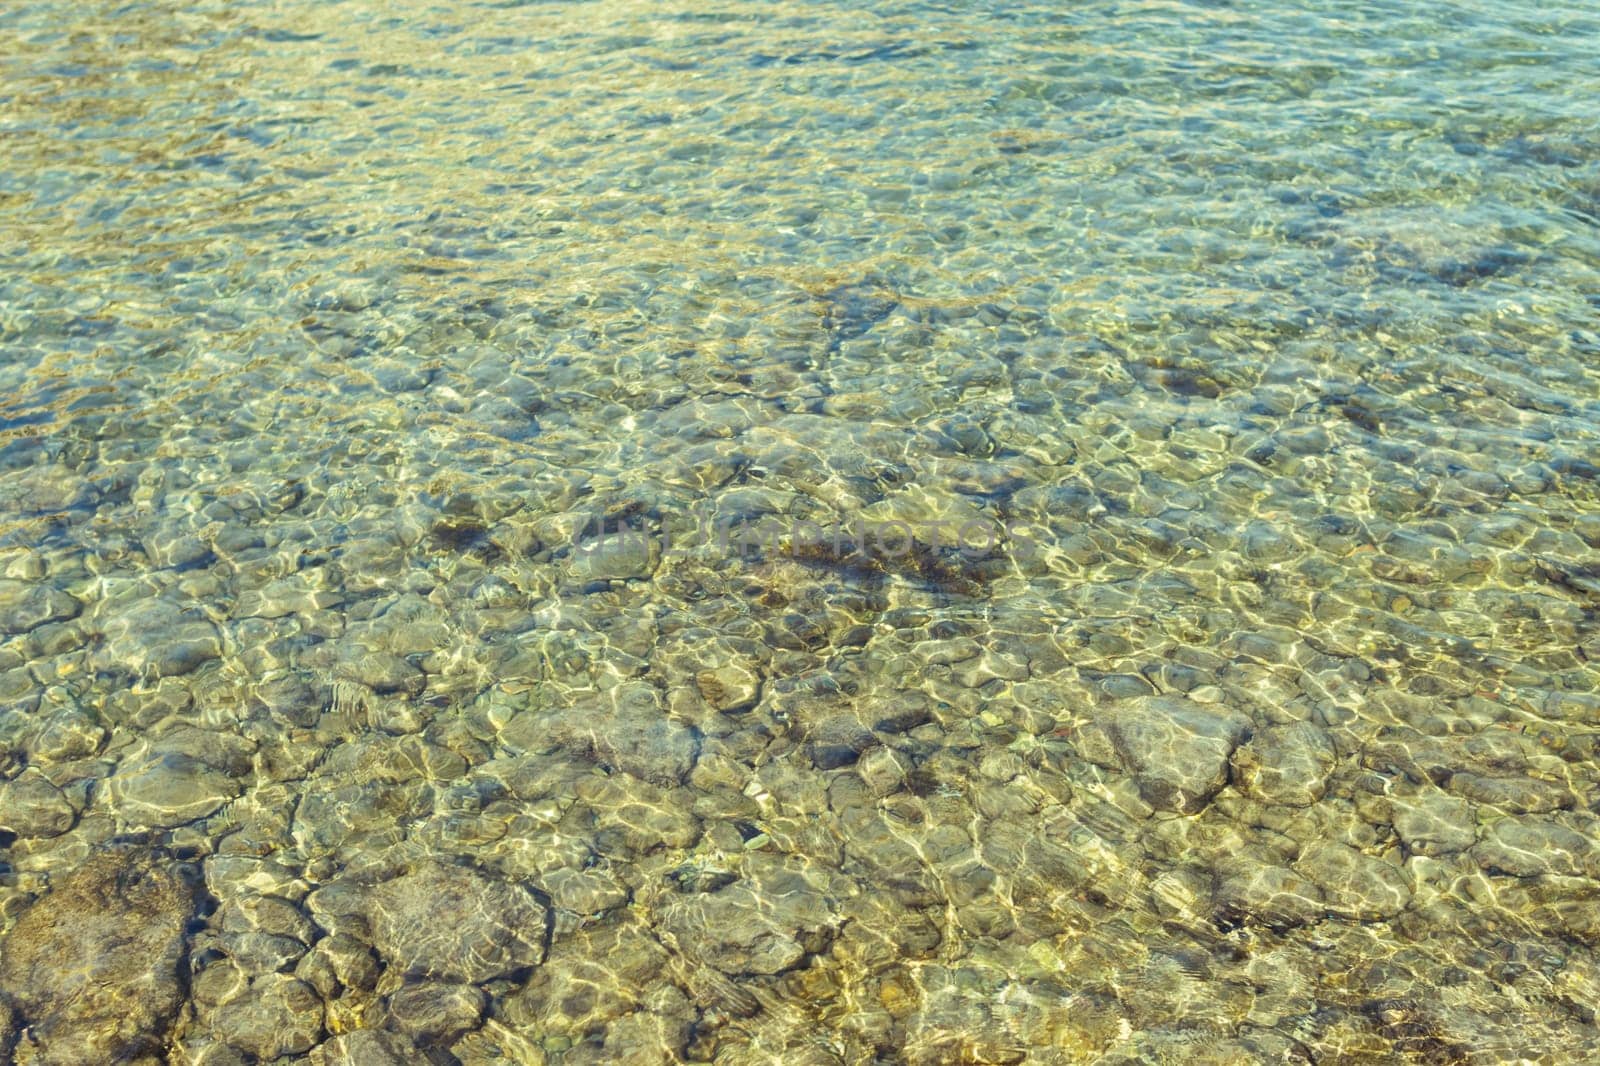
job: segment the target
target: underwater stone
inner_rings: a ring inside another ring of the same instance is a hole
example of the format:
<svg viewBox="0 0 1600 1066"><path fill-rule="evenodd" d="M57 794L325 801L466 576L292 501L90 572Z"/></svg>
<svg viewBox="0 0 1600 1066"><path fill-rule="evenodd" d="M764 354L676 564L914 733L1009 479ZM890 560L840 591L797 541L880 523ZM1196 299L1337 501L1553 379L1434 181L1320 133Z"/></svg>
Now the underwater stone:
<svg viewBox="0 0 1600 1066"><path fill-rule="evenodd" d="M383 1030L363 1029L337 1036L312 1050L308 1058L312 1066L406 1066L419 1061L417 1050L409 1041L394 1033Z"/></svg>
<svg viewBox="0 0 1600 1066"><path fill-rule="evenodd" d="M296 975L312 984L326 998L332 998L337 988L367 991L374 987L381 972L379 962L368 945L345 932L334 932L316 941L296 969Z"/></svg>
<svg viewBox="0 0 1600 1066"><path fill-rule="evenodd" d="M1298 722L1264 729L1235 751L1232 758L1233 777L1240 790L1267 803L1295 806L1307 806L1320 800L1326 791L1326 781L1336 762L1335 748L1324 732L1309 723Z"/></svg>
<svg viewBox="0 0 1600 1066"><path fill-rule="evenodd" d="M344 638L350 645L377 650L401 657L430 652L444 646L451 640L452 634L445 611L413 592L398 597L374 619L351 624Z"/></svg>
<svg viewBox="0 0 1600 1066"><path fill-rule="evenodd" d="M56 713L46 720L32 739L30 748L35 758L51 764L95 755L105 746L107 731L86 712L73 707Z"/></svg>
<svg viewBox="0 0 1600 1066"><path fill-rule="evenodd" d="M70 830L78 816L64 794L43 775L34 771L0 784L0 829L10 830L23 838L45 838L58 836Z"/></svg>
<svg viewBox="0 0 1600 1066"><path fill-rule="evenodd" d="M761 915L759 904L750 900L715 894L695 896L666 917L666 924L690 950L728 975L771 975L792 968L805 957L805 950L787 932L775 927Z"/></svg>
<svg viewBox="0 0 1600 1066"><path fill-rule="evenodd" d="M1260 862L1256 857L1230 859L1218 876L1215 900L1223 915L1234 921L1245 921L1279 929L1312 923L1323 917L1325 906L1322 891L1307 878L1285 867Z"/></svg>
<svg viewBox="0 0 1600 1066"><path fill-rule="evenodd" d="M1362 921L1393 918L1410 904L1412 890L1408 876L1402 869L1380 858L1368 855L1346 844L1331 841L1315 844L1305 850L1294 864L1294 868L1318 886L1323 893L1330 913L1338 917Z"/></svg>
<svg viewBox="0 0 1600 1066"><path fill-rule="evenodd" d="M9 999L0 992L0 1061L12 1061L10 1057L18 1037L18 1019Z"/></svg>
<svg viewBox="0 0 1600 1066"><path fill-rule="evenodd" d="M548 911L522 887L491 879L466 867L430 864L368 890L368 916L375 945L386 960L405 974L477 983L508 975L543 962Z"/></svg>
<svg viewBox="0 0 1600 1066"><path fill-rule="evenodd" d="M1590 838L1551 818L1521 816L1501 818L1487 827L1482 839L1472 849L1473 856L1481 868L1491 873L1521 877L1552 875L1572 877L1594 876L1600 860L1596 858Z"/></svg>
<svg viewBox="0 0 1600 1066"><path fill-rule="evenodd" d="M359 683L379 694L401 693L408 696L417 696L426 686L428 680L422 670L397 654L356 644L349 644L334 669L339 680Z"/></svg>
<svg viewBox="0 0 1600 1066"><path fill-rule="evenodd" d="M661 1061L681 1061L697 1015L695 1008L678 988L669 985L655 989L647 996L641 1009L616 1020L607 1029L602 1051L606 1061L623 1066L642 1066ZM786 1058L800 1066L804 1066L804 1061L786 1052Z"/></svg>
<svg viewBox="0 0 1600 1066"><path fill-rule="evenodd" d="M204 1012L211 1011L248 991L250 975L229 957L209 957L205 950L195 951L192 945L191 954L197 960L198 968L190 977L189 992L191 1001Z"/></svg>
<svg viewBox="0 0 1600 1066"><path fill-rule="evenodd" d="M644 852L660 847L690 848L700 836L700 823L691 812L689 799L681 789L662 789L626 774L584 777L575 783L575 790L580 800L594 812L595 821L607 835L615 837L626 850Z"/></svg>
<svg viewBox="0 0 1600 1066"><path fill-rule="evenodd" d="M185 728L146 744L125 760L107 786L116 813L133 823L169 829L210 815L243 790L242 775L249 772L250 765L245 743L237 738Z"/></svg>
<svg viewBox="0 0 1600 1066"><path fill-rule="evenodd" d="M760 677L751 667L742 661L730 659L700 671L694 675L695 686L710 706L722 713L736 713L755 703L760 693Z"/></svg>
<svg viewBox="0 0 1600 1066"><path fill-rule="evenodd" d="M390 997L388 1014L395 1029L416 1039L447 1044L480 1024L487 1004L487 995L476 986L456 983L424 982L405 986Z"/></svg>
<svg viewBox="0 0 1600 1066"><path fill-rule="evenodd" d="M509 996L496 1007L496 1017L521 1030L535 1029L567 1039L599 1031L637 1007L644 991L657 982L673 961L656 933L636 915L626 915L612 921L583 926L554 942L549 960L533 974L527 986Z"/></svg>
<svg viewBox="0 0 1600 1066"><path fill-rule="evenodd" d="M833 936L836 920L824 895L802 875L775 865L762 869L763 864L751 863L760 870L750 877L713 892L672 896L661 916L662 924L673 933L681 950L728 975L770 975L795 967L811 952L823 950Z"/></svg>
<svg viewBox="0 0 1600 1066"><path fill-rule="evenodd" d="M1494 777L1462 771L1451 775L1446 785L1450 791L1476 803L1488 805L1510 814L1527 814L1546 813L1574 806L1575 799L1570 788L1552 782L1530 777Z"/></svg>
<svg viewBox="0 0 1600 1066"><path fill-rule="evenodd" d="M104 642L94 656L94 663L99 669L129 671L138 676L159 678L191 673L203 663L219 657L222 651L221 638L214 624L167 601L156 599L140 602L110 618L103 626Z"/></svg>
<svg viewBox="0 0 1600 1066"><path fill-rule="evenodd" d="M231 897L224 903L216 918L222 929L222 945L241 966L253 973L271 972L289 967L306 953L308 944L315 938L312 925L290 901L268 896Z"/></svg>
<svg viewBox="0 0 1600 1066"><path fill-rule="evenodd" d="M655 719L619 718L604 724L591 735L594 754L605 762L631 775L656 784L668 785L682 780L692 768L698 749L695 730L680 723L661 716Z"/></svg>
<svg viewBox="0 0 1600 1066"><path fill-rule="evenodd" d="M1145 799L1159 809L1190 813L1200 810L1227 781L1230 755L1249 731L1249 720L1239 713L1205 706L1177 696L1145 698L1105 714L1100 720L1124 767L1135 775Z"/></svg>
<svg viewBox="0 0 1600 1066"><path fill-rule="evenodd" d="M904 733L932 720L932 709L927 696L917 692L900 692L881 703L876 703L864 708L863 713L872 721L874 730L889 733Z"/></svg>
<svg viewBox="0 0 1600 1066"><path fill-rule="evenodd" d="M1438 793L1429 793L1418 797L1394 800L1392 818L1395 830L1410 851L1421 855L1436 856L1461 851L1472 846L1476 839L1475 825L1471 806L1466 800Z"/></svg>
<svg viewBox="0 0 1600 1066"><path fill-rule="evenodd" d="M615 694L649 692L649 699L616 698L609 706L601 700L542 712L522 710L503 728L498 737L506 749L516 755L529 751L547 754L563 750L584 759L597 761L645 781L668 786L681 780L691 771L700 748L697 731L665 715L651 686L642 684L621 685Z"/></svg>
<svg viewBox="0 0 1600 1066"><path fill-rule="evenodd" d="M81 1066L86 1063L131 1061L158 1052L185 996L180 971L186 950L184 931L195 905L192 887L176 872L138 850L126 849L96 853L21 916L5 941L0 957L0 988L6 989L29 1028L35 1061L46 1066Z"/></svg>
<svg viewBox="0 0 1600 1066"><path fill-rule="evenodd" d="M855 770L874 798L881 798L897 791L904 786L910 767L908 758L887 748L877 748L861 756Z"/></svg>
<svg viewBox="0 0 1600 1066"><path fill-rule="evenodd" d="M656 569L660 556L658 538L646 532L626 532L582 541L575 545L566 565L567 578L576 583L630 580L648 578Z"/></svg>
<svg viewBox="0 0 1600 1066"><path fill-rule="evenodd" d="M29 632L49 623L63 621L77 616L81 608L75 599L61 590L40 583L16 580L0 580L0 634L17 634Z"/></svg>
<svg viewBox="0 0 1600 1066"><path fill-rule="evenodd" d="M557 907L583 916L595 916L625 904L628 898L627 889L614 878L598 870L557 869L543 877L542 887Z"/></svg>
<svg viewBox="0 0 1600 1066"><path fill-rule="evenodd" d="M845 710L813 722L808 728L808 744L813 764L820 770L831 770L854 764L861 754L878 743L876 736L856 718L853 711Z"/></svg>
<svg viewBox="0 0 1600 1066"><path fill-rule="evenodd" d="M396 821L425 817L430 804L425 781L398 784L376 781L362 784L331 776L319 776L309 783L294 811L293 836L300 846L314 854L359 842L370 845L399 839L403 834Z"/></svg>
<svg viewBox="0 0 1600 1066"><path fill-rule="evenodd" d="M303 1053L316 1045L324 1034L324 1006L314 989L301 980L284 974L274 973L255 978L247 991L218 1008L213 1024L217 1034L229 1044L259 1059L270 1060L286 1055Z"/></svg>
<svg viewBox="0 0 1600 1066"><path fill-rule="evenodd" d="M256 975L288 970L306 954L307 949L304 943L293 938L247 930L243 932L229 934L224 940L224 946L229 955L244 972Z"/></svg>

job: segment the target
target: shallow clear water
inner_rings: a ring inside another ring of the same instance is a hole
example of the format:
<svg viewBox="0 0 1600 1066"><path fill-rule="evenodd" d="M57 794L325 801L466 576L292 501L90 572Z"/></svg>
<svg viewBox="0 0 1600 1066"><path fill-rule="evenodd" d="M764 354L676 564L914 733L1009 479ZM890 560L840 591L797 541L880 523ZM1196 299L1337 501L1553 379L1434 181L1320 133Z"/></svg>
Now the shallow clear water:
<svg viewBox="0 0 1600 1066"><path fill-rule="evenodd" d="M0 12L0 628L0 1046L21 1061L608 1063L1581 1062L1600 1057L1600 852L1596 852L1600 694L1600 12L1565 4L957 4L285 3L15 3Z"/></svg>

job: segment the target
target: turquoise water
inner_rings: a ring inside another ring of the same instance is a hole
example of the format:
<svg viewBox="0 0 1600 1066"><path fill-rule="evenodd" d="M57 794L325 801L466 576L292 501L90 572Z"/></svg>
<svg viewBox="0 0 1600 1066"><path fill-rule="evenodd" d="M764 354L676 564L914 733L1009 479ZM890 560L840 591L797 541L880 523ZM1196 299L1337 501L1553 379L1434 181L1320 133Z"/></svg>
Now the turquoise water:
<svg viewBox="0 0 1600 1066"><path fill-rule="evenodd" d="M1600 627L1600 11L1557 4L945 4L285 3L13 3L0 12L0 1061L209 1063L1580 1063L1598 1056Z"/></svg>

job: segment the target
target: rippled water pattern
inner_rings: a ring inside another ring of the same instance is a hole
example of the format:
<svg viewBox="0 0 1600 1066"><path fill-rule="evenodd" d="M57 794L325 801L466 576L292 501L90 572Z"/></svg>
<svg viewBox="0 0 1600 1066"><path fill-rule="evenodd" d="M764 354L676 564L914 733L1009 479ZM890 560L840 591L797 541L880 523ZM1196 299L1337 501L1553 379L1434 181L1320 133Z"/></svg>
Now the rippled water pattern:
<svg viewBox="0 0 1600 1066"><path fill-rule="evenodd" d="M1582 1063L1600 1059L1600 818L1600 10L1566 3L625 3L17 3L0 13L0 1062L345 1063ZM900 553L802 541L799 528L896 522L915 539ZM695 531L762 520L779 533L742 551ZM936 539L972 522L1005 531L983 551ZM601 551L619 522L639 539Z"/></svg>

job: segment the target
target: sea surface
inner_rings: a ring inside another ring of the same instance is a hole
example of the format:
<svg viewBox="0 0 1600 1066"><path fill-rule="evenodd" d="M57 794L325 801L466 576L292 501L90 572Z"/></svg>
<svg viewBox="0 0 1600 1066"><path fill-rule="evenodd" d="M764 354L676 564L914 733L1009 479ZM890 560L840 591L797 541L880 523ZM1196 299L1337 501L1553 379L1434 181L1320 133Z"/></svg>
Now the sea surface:
<svg viewBox="0 0 1600 1066"><path fill-rule="evenodd" d="M1209 2L187 2L10 0L0 18L0 1063L536 1064L1577 1063L1600 1061L1600 16L1593 3Z"/></svg>

